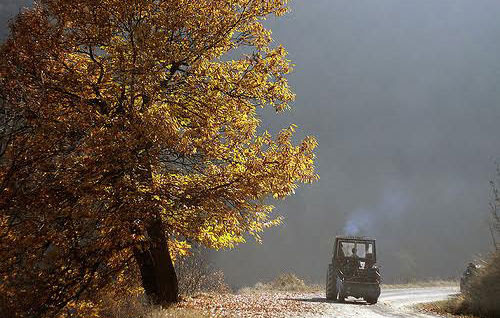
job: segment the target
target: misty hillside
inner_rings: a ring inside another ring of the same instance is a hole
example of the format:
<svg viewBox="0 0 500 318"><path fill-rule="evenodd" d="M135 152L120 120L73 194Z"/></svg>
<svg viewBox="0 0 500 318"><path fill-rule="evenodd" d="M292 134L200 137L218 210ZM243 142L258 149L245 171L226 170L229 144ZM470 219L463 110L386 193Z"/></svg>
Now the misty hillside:
<svg viewBox="0 0 500 318"><path fill-rule="evenodd" d="M494 177L495 162L500 156L497 137L500 133L500 102L498 61L500 22L500 4L495 1L339 1L291 1L292 12L282 19L268 22L276 39L286 47L296 66L290 80L298 96L293 111L275 117L271 110L264 111L264 126L270 125L276 129L291 122L297 123L301 132L317 136L319 142L318 163L319 183L298 190L295 196L283 202L277 202L277 211L286 214L285 226L269 230L264 236L264 245L248 244L238 250L222 253L218 261L234 285L249 284L262 277L270 279L280 272L293 270L314 281L322 281L332 247L332 239L336 234L353 233L374 236L378 241L378 250L385 280L458 276L463 270L464 265L478 253L489 251L491 246L487 225L490 190L489 181Z"/></svg>

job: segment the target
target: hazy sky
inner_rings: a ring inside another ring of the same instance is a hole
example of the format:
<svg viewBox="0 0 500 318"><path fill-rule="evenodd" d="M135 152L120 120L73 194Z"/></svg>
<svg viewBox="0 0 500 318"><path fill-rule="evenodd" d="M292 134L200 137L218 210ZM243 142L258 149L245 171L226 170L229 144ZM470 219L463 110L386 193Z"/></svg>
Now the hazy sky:
<svg viewBox="0 0 500 318"><path fill-rule="evenodd" d="M488 181L494 176L495 160L500 158L500 1L417 0L373 1L296 0L291 2L292 14L271 23L275 40L285 46L297 67L290 80L298 96L292 113L277 116L271 111L266 111L264 125L279 127L295 121L303 133L315 135L319 141L317 167L322 180L312 186L305 186L292 198L278 204L278 211L286 215L286 224L267 233L263 245L252 244L220 256L219 261L230 281L237 285L270 278L282 271L293 271L314 281L323 281L331 252L333 235L352 230L377 237L383 276L389 279L415 274L421 277L457 275L475 254L487 251L490 243L486 225L490 190Z"/></svg>
<svg viewBox="0 0 500 318"><path fill-rule="evenodd" d="M270 230L264 236L264 245L246 244L238 250L216 254L217 264L223 268L230 283L237 286L271 278L281 271L292 271L313 281L323 281L331 252L333 236L350 230L376 237L383 276L389 279L411 275L430 277L457 275L474 255L486 252L491 245L486 223L490 190L488 181L493 178L496 159L500 159L500 1L460 0L296 0L291 2L292 12L281 19L269 21L276 42L285 46L297 67L289 79L298 96L292 112L278 115L269 109L263 112L263 125L273 131L292 123L299 124L300 134L315 135L319 142L317 165L321 180L312 186L304 186L292 197L277 204L277 211L287 217L284 226ZM5 20L27 1L0 1L1 34L5 35Z"/></svg>

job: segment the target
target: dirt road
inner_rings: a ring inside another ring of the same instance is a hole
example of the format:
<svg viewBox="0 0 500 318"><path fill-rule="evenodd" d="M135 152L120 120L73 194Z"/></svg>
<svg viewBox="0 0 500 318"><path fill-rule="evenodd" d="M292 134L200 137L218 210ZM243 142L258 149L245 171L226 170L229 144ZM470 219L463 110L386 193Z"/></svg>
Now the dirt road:
<svg viewBox="0 0 500 318"><path fill-rule="evenodd" d="M199 310L212 317L278 318L300 317L305 318L349 318L358 317L362 318L399 317L418 317L423 318L436 317L429 314L422 313L413 308L416 304L445 299L449 296L458 292L458 287L427 287L425 288L411 288L383 289L378 303L374 305L368 305L363 301L357 301L352 298L348 298L346 303L338 303L326 300L324 292L319 291L308 293L276 291L269 291L259 292L255 291L237 294L230 294L206 293L184 299L177 307Z"/></svg>
<svg viewBox="0 0 500 318"><path fill-rule="evenodd" d="M435 301L445 299L449 296L458 292L458 288L454 287L430 287L425 288L389 289L383 290L378 303L374 305L368 305L364 302L349 298L346 303L340 303L328 302L321 293L308 298L303 298L299 301L320 303L323 310L321 314L315 315L296 316L299 317L331 317L340 318L363 317L369 318L392 317L422 317L420 318L437 317L419 312L413 308L416 304Z"/></svg>

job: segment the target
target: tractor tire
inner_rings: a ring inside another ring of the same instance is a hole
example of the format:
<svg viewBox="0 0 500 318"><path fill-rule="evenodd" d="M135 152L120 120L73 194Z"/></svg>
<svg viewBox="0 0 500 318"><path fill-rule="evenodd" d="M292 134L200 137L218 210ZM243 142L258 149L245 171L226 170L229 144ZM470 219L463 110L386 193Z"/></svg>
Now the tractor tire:
<svg viewBox="0 0 500 318"><path fill-rule="evenodd" d="M333 266L333 264L329 264L328 267L326 281L326 299L329 300L336 300L337 298L336 277L335 272Z"/></svg>
<svg viewBox="0 0 500 318"><path fill-rule="evenodd" d="M377 298L368 297L366 298L365 299L365 300L368 304L373 305L371 304L376 304L378 300Z"/></svg>

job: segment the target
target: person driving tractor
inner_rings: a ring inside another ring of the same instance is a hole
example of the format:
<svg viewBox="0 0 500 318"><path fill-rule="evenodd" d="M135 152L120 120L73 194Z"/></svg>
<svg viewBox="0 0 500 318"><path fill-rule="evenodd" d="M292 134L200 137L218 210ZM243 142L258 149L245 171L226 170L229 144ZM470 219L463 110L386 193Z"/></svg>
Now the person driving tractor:
<svg viewBox="0 0 500 318"><path fill-rule="evenodd" d="M353 247L351 251L352 253L352 265L353 269L358 269L360 266L360 259L357 253L357 248L355 247L357 246Z"/></svg>
<svg viewBox="0 0 500 318"><path fill-rule="evenodd" d="M357 248L355 247L353 247L351 251L352 252L352 256L354 257L358 257L357 252Z"/></svg>

